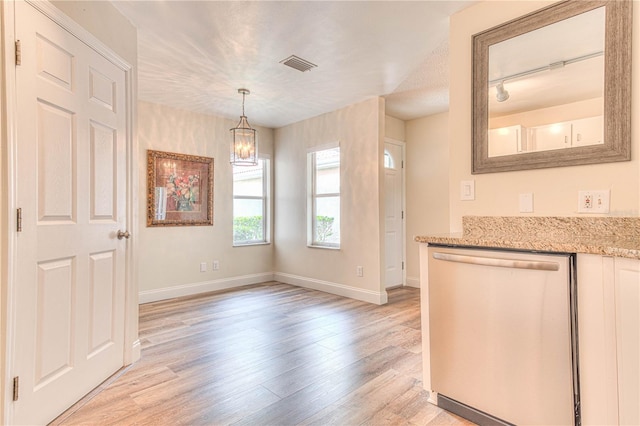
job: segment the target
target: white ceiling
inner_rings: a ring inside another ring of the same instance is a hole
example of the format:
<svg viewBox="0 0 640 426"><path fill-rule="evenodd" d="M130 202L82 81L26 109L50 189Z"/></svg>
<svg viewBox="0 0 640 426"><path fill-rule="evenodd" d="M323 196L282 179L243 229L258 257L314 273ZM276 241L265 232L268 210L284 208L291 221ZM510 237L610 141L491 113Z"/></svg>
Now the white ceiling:
<svg viewBox="0 0 640 426"><path fill-rule="evenodd" d="M490 116L498 116L564 104L603 96L604 86L604 56L598 56L562 65L557 64L594 54L603 54L605 47L605 7L595 9L490 46L489 51L489 81L504 81L504 87L510 94L509 100L498 103L495 96L495 87L490 89L489 102ZM521 77L512 77L520 73L528 74Z"/></svg>
<svg viewBox="0 0 640 426"><path fill-rule="evenodd" d="M237 88L248 88L252 93L247 97L245 111L251 124L275 128L338 109L374 96L385 96L387 114L406 120L448 110L448 40L449 16L474 2L461 0L383 1L151 1L115 0L112 4L138 28L138 84L140 100L236 119L240 116L242 97L237 92ZM279 63L291 55L296 55L319 66L303 73Z"/></svg>

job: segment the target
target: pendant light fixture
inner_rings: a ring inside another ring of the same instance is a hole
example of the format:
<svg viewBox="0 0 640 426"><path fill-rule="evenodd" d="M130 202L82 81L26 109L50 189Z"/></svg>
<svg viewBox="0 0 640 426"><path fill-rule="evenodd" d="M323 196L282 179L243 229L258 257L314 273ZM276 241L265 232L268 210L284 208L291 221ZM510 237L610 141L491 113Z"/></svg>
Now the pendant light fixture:
<svg viewBox="0 0 640 426"><path fill-rule="evenodd" d="M236 127L230 129L231 134L230 161L231 165L239 165L254 166L258 164L258 156L257 131L250 126L244 111L245 96L250 94L249 90L241 88L237 92L243 95L242 110L242 114Z"/></svg>

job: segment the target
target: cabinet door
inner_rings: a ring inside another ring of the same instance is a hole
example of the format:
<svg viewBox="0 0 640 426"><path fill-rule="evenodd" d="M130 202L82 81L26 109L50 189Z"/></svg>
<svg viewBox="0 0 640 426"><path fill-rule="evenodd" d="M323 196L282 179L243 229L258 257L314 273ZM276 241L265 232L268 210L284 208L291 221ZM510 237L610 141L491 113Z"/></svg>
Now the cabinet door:
<svg viewBox="0 0 640 426"><path fill-rule="evenodd" d="M603 121L603 116L598 116L572 121L572 146L575 147L602 144L604 143Z"/></svg>
<svg viewBox="0 0 640 426"><path fill-rule="evenodd" d="M618 371L619 425L640 425L640 261L620 258L616 258L615 265L616 319L616 340Z"/></svg>
<svg viewBox="0 0 640 426"><path fill-rule="evenodd" d="M614 268L614 258L588 254L578 254L577 259L579 357L582 424L586 426L614 425L618 424L618 394L617 371Z"/></svg>
<svg viewBox="0 0 640 426"><path fill-rule="evenodd" d="M534 127L529 129L529 135L528 140L530 143L530 147L529 151L542 151L560 149L568 147L571 145L571 123L556 123L548 125Z"/></svg>
<svg viewBox="0 0 640 426"><path fill-rule="evenodd" d="M522 126L518 125L513 126L505 127L488 130L489 132L488 157L494 157L515 154L523 150L522 146L523 144L521 138L523 137Z"/></svg>

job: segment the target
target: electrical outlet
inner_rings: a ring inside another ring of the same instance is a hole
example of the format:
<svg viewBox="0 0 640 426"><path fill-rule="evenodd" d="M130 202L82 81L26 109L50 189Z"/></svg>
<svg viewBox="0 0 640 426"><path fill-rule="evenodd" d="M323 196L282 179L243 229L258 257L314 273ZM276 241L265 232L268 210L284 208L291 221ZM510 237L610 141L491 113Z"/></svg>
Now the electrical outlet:
<svg viewBox="0 0 640 426"><path fill-rule="evenodd" d="M609 213L610 195L610 190L595 190L593 191L579 191L578 200L578 213Z"/></svg>
<svg viewBox="0 0 640 426"><path fill-rule="evenodd" d="M212 263L212 270L216 271L219 270L220 264L219 266L219 262L218 260L214 260Z"/></svg>
<svg viewBox="0 0 640 426"><path fill-rule="evenodd" d="M200 272L206 272L207 270L207 263L205 262L201 262L200 265Z"/></svg>
<svg viewBox="0 0 640 426"><path fill-rule="evenodd" d="M361 266L357 266L356 271L356 275L359 277L363 277L364 273L363 275L363 267Z"/></svg>

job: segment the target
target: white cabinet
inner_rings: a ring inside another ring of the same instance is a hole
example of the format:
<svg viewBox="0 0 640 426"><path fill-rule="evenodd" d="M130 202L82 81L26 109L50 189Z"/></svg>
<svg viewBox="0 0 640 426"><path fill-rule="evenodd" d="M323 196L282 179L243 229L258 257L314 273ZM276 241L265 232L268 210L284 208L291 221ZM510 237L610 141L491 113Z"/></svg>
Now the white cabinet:
<svg viewBox="0 0 640 426"><path fill-rule="evenodd" d="M565 122L563 123L557 123L529 128L528 138L529 142L529 151L545 151L566 148L571 146L571 122Z"/></svg>
<svg viewBox="0 0 640 426"><path fill-rule="evenodd" d="M572 147L587 146L600 144L604 144L604 121L603 116L596 116L573 121L572 124Z"/></svg>
<svg viewBox="0 0 640 426"><path fill-rule="evenodd" d="M489 130L488 157L494 157L515 154L523 151L526 144L526 129L519 125L512 126L504 127Z"/></svg>
<svg viewBox="0 0 640 426"><path fill-rule="evenodd" d="M521 126L513 126L490 130L489 157L494 156L512 154L515 144L514 138L519 127L518 151L535 152L553 150L572 147L577 147L603 144L604 138L603 116L595 116L586 118L525 128ZM494 139L498 141L493 149L497 151L501 149L509 149L512 150L504 154L500 153L491 154L492 148L491 143Z"/></svg>
<svg viewBox="0 0 640 426"><path fill-rule="evenodd" d="M615 295L616 341L618 374L619 424L624 425L640 425L640 261L615 258Z"/></svg>
<svg viewBox="0 0 640 426"><path fill-rule="evenodd" d="M582 421L583 425L640 425L640 260L579 254L577 263L579 348Z"/></svg>

